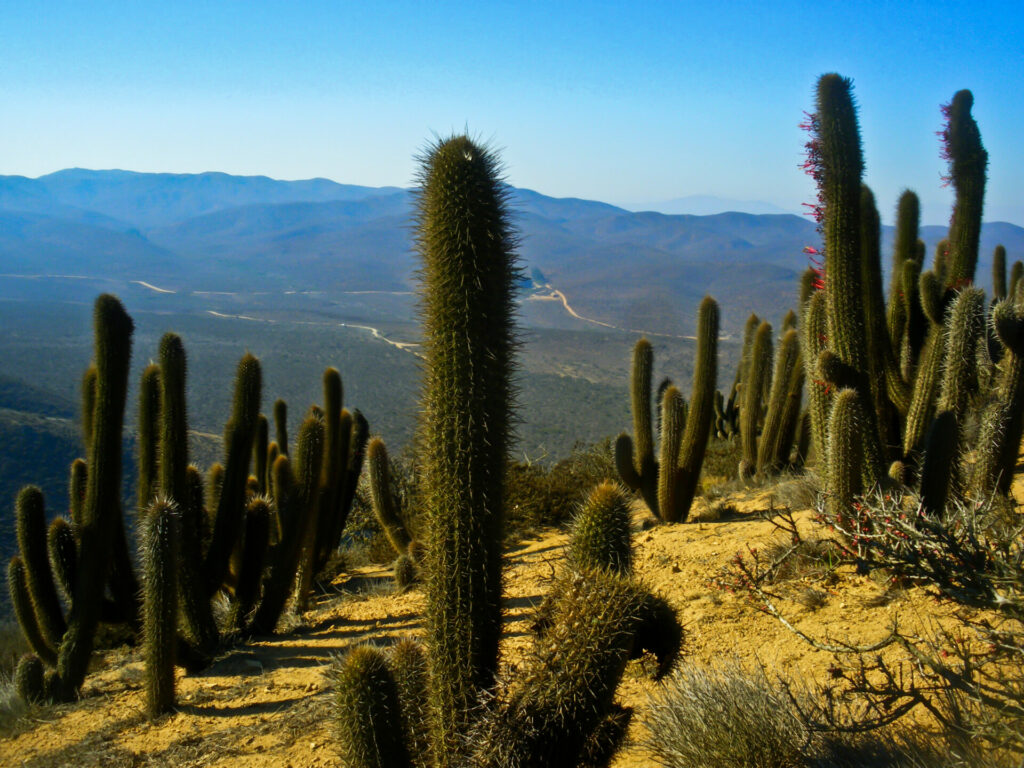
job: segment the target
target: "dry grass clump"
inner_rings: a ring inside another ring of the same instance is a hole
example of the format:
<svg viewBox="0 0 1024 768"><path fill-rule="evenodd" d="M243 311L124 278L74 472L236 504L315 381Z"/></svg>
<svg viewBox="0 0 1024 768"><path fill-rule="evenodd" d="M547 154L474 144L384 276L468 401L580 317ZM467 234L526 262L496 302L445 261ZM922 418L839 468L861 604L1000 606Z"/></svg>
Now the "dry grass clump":
<svg viewBox="0 0 1024 768"><path fill-rule="evenodd" d="M867 734L815 732L804 720L801 703L791 691L772 682L763 670L747 671L734 662L715 667L681 666L663 685L658 693L651 697L644 723L647 733L642 745L656 764L668 768L718 768L722 766L741 766L745 768L905 768L946 765L922 746L908 741L895 732L882 730Z"/></svg>

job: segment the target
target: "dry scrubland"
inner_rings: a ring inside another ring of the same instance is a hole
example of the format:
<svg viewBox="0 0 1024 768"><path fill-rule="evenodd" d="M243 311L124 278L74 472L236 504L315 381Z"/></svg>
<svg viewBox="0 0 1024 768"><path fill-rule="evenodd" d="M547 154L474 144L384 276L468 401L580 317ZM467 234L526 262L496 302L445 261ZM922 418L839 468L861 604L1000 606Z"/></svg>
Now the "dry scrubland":
<svg viewBox="0 0 1024 768"><path fill-rule="evenodd" d="M150 723L145 715L143 665L138 652L120 648L103 654L85 683L82 702L31 710L0 744L2 764L33 766L154 766L238 768L338 765L332 725L331 659L362 639L385 643L409 636L421 637L423 594L419 586L403 592L394 587L389 567L368 565L334 579L293 632L229 650L201 675L179 675L178 711ZM685 632L680 665L695 668L737 661L749 670L763 665L769 673L807 684L829 682L829 670L843 659L810 647L746 598L715 586L735 554L786 546L789 539L762 515L785 504L771 490L735 490L716 499L712 509L726 511L723 519L641 529L650 516L638 508L634 515L635 568L642 580L676 607ZM949 624L954 608L939 604L926 589L890 590L884 580L857 575L851 565L840 566L830 578L818 567L793 576L781 589L795 599L781 604L798 629L818 637L864 644L882 638L895 618L906 631L934 631L936 622ZM555 530L518 543L507 551L505 634L502 647L502 675L513 675L528 643L532 617L563 558L567 534ZM619 691L620 702L637 708L629 744L611 765L619 767L651 765L651 759L640 745L648 696L657 689L642 661L631 662ZM808 509L797 511L794 518L808 537L829 535ZM700 499L694 507L698 518L717 516ZM802 595L812 588L819 598L809 607Z"/></svg>

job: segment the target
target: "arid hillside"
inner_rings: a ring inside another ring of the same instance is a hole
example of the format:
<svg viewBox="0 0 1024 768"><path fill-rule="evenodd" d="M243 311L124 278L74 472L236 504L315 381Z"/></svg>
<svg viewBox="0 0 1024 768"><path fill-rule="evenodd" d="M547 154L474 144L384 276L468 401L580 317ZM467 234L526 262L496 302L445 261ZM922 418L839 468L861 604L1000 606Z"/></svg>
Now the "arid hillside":
<svg viewBox="0 0 1024 768"><path fill-rule="evenodd" d="M388 644L400 638L422 635L422 589L395 590L387 567L365 566L337 576L291 633L229 650L203 674L178 677L179 705L174 713L150 723L144 715L141 659L130 648L106 652L88 678L79 703L34 709L16 722L0 741L0 764L36 768L66 766L117 768L132 766L299 768L339 764L332 731L332 660L355 643ZM812 542L830 536L807 506L807 484L791 481L788 488L742 489L695 503L696 521L681 525L653 525L640 508L634 514L634 567L642 580L674 605L685 631L680 665L703 666L736 661L805 684L826 683L838 659L814 649L744 596L727 589L729 566L737 554L777 559L791 544L791 534L779 529L788 505L805 506L792 514L802 538ZM799 630L817 638L862 644L883 637L896 620L905 632L932 631L954 612L921 588L892 589L881 579L856 574L849 565L831 569L824 558L789 569L772 587L786 597L777 605ZM531 619L560 566L567 534L551 531L511 546L506 558L506 626L502 652L504 674L512 677L531 642ZM659 688L649 677L650 663L632 661L619 689L620 702L636 709L627 744L613 764L619 768L652 764L642 745L648 696Z"/></svg>

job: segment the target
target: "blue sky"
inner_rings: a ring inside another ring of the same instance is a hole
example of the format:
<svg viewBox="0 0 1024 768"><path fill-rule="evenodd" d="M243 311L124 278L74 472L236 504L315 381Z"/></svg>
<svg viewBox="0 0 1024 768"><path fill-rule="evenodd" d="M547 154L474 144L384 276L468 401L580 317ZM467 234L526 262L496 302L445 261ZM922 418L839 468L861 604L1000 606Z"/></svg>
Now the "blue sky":
<svg viewBox="0 0 1024 768"><path fill-rule="evenodd" d="M510 182L552 195L584 197L618 203L649 202L699 194L770 202L790 210L812 197L811 182L797 170L804 138L797 127L819 74L834 70L855 80L868 175L887 221L903 187L920 193L927 223L945 223L952 192L939 186L943 165L938 156L939 106L961 87L973 89L976 118L990 156L987 218L1024 223L1024 2L739 2L707 3L267 2L5 2L0 5L0 173L35 176L70 166L182 172L213 170L294 179L318 176L366 185L409 185L414 178L414 155L431 136L465 128L502 148Z"/></svg>

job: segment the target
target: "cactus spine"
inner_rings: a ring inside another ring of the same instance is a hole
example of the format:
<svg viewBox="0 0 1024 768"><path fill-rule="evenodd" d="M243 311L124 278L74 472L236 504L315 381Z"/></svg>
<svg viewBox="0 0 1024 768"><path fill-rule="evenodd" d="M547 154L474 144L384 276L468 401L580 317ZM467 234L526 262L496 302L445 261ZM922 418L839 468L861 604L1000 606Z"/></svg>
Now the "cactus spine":
<svg viewBox="0 0 1024 768"><path fill-rule="evenodd" d="M454 137L434 144L425 155L420 179L417 246L422 262L426 372L422 408L424 460L424 513L427 530L427 634L430 653L432 710L435 714L433 746L439 768L451 765L481 692L491 687L496 669L501 622L501 555L503 480L511 432L514 332L513 311L516 239L507 214L507 188L500 182L497 156L464 137Z"/></svg>

